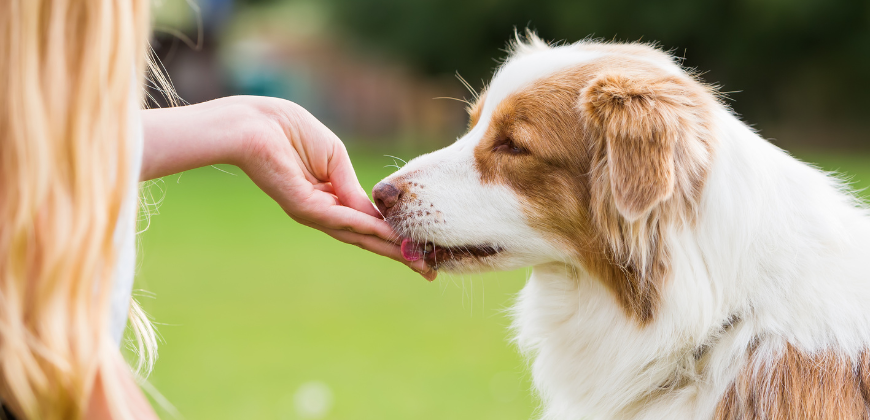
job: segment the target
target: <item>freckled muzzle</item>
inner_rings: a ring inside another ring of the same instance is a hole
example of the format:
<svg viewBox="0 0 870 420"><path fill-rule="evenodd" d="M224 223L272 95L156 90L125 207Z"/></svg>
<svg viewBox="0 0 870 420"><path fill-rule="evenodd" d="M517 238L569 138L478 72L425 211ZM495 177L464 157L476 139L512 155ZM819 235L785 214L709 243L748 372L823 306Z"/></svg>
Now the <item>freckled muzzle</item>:
<svg viewBox="0 0 870 420"><path fill-rule="evenodd" d="M419 238L405 237L402 241L401 246L402 256L409 261L424 260L430 267L438 268L448 262L472 258L480 259L494 255L502 251L500 247L488 244L478 245L442 246L431 240ZM403 188L388 181L382 181L373 188L372 196L378 209L394 229L408 222L407 218L430 216L430 212L422 210L412 211L404 214L399 210L401 201L405 192ZM440 223L437 218L431 223Z"/></svg>

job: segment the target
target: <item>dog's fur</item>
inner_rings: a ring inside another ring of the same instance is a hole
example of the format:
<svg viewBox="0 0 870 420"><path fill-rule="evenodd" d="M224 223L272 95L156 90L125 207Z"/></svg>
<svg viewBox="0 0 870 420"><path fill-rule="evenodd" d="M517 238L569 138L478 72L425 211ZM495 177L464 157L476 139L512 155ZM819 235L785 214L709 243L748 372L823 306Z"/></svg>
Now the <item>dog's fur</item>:
<svg viewBox="0 0 870 420"><path fill-rule="evenodd" d="M454 272L535 267L514 308L517 343L532 359L533 381L543 401L543 419L870 419L870 215L839 180L797 160L758 136L719 102L716 92L683 69L673 57L647 45L586 42L552 47L532 36L516 44L484 93L470 109L470 130L450 147L416 158L384 181L403 192L397 203L385 211L388 220L400 235L454 252L457 256L435 262L440 269ZM500 251L494 255L460 251L483 246Z"/></svg>

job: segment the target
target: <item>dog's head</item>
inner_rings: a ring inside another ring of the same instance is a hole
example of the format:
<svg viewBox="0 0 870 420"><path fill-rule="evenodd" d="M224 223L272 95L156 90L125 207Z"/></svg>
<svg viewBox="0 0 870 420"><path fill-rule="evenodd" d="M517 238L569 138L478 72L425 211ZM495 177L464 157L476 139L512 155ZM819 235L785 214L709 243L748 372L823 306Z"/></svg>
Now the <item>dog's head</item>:
<svg viewBox="0 0 870 420"><path fill-rule="evenodd" d="M449 147L416 158L374 187L375 202L393 228L404 237L403 250L408 258L425 258L432 266L450 271L504 270L553 262L567 262L611 287L628 312L645 323L654 316L660 289L670 275L666 235L672 227L692 224L712 156L711 115L717 100L710 90L684 71L670 55L642 44L605 44L588 42L552 47L533 37L515 44L511 55L470 109L469 131Z"/></svg>

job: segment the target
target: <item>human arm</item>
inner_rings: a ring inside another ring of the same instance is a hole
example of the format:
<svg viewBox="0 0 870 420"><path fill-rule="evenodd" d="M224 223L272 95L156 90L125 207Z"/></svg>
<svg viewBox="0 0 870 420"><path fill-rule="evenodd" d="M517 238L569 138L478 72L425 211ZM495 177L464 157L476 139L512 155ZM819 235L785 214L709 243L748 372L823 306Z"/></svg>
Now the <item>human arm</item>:
<svg viewBox="0 0 870 420"><path fill-rule="evenodd" d="M352 244L403 263L430 280L437 274L422 261L408 262L403 259L394 234L372 203L358 181L343 143L327 128L301 107L291 102L275 98L239 96L220 99L190 106L141 111L145 136L141 180L147 180L211 164L226 163L238 166L265 192L273 198L295 221L320 230L341 241Z"/></svg>

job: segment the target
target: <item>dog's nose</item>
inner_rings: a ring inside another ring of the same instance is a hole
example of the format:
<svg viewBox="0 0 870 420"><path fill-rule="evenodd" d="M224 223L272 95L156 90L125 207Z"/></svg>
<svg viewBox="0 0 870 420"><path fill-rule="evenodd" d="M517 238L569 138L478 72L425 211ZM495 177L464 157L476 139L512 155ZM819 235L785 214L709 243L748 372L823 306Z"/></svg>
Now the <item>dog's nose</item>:
<svg viewBox="0 0 870 420"><path fill-rule="evenodd" d="M380 182L374 187L372 195L376 205L382 215L387 216L389 209L396 205L403 193L398 188L391 184L386 182Z"/></svg>

